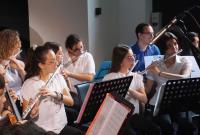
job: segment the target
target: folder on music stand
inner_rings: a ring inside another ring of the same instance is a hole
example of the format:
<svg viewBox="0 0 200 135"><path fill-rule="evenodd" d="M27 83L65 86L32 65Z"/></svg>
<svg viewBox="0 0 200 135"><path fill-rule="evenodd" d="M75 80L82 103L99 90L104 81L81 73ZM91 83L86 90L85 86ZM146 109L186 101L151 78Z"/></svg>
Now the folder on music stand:
<svg viewBox="0 0 200 135"><path fill-rule="evenodd" d="M94 118L88 129L86 133L86 135L98 135L107 134L111 135L122 134L124 129L123 128L126 123L126 121L132 114L134 109L134 105L129 102L123 98L119 96L115 93L107 93L105 98Z"/></svg>
<svg viewBox="0 0 200 135"><path fill-rule="evenodd" d="M172 80L168 80L165 85L163 85L159 91L153 114L155 116L158 114L170 113L179 112L183 112L191 110L197 109L196 103L200 102L200 78L187 78L189 79Z"/></svg>
<svg viewBox="0 0 200 135"><path fill-rule="evenodd" d="M92 121L100 106L104 99L106 95L106 93L116 92L119 95L123 97L125 97L126 94L128 90L133 77L132 76L128 76L128 77L121 78L99 82L91 83L80 111L78 117L76 121L77 124L82 124L87 123Z"/></svg>

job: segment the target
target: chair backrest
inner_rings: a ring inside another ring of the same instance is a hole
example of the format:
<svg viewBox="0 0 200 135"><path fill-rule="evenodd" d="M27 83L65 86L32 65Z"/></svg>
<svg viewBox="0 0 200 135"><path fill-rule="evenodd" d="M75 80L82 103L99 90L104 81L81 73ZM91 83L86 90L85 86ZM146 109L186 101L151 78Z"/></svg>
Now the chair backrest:
<svg viewBox="0 0 200 135"><path fill-rule="evenodd" d="M76 90L77 90L80 103L81 106L84 100L90 85L90 82L85 82L80 84L75 85Z"/></svg>
<svg viewBox="0 0 200 135"><path fill-rule="evenodd" d="M111 67L112 62L110 61L103 61L101 64L100 68L99 69L99 70L96 75L95 75L93 80L99 80L103 79L103 78L109 71L109 70Z"/></svg>

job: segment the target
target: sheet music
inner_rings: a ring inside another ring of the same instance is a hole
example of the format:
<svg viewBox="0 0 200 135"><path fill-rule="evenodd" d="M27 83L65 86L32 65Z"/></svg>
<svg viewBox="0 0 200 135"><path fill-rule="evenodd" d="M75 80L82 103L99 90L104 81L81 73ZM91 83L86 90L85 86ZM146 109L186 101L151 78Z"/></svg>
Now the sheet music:
<svg viewBox="0 0 200 135"><path fill-rule="evenodd" d="M127 116L130 111L124 106L116 101L110 96L106 96L106 98L104 102L102 104L90 127L86 134L87 135L117 135L123 123Z"/></svg>
<svg viewBox="0 0 200 135"><path fill-rule="evenodd" d="M85 99L83 103L80 111L76 121L74 122L79 123L80 123L81 119L86 107L88 101L91 93L92 91L92 87L93 89L94 84L91 83L89 87L89 89L86 95Z"/></svg>

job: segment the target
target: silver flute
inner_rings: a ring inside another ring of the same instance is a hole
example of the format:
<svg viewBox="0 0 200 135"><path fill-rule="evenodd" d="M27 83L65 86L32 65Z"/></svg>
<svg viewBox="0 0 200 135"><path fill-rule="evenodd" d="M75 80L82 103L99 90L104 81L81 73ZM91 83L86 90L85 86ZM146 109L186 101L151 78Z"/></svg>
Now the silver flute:
<svg viewBox="0 0 200 135"><path fill-rule="evenodd" d="M152 63L158 65L163 63L168 60L174 57L183 51L181 48L180 50L166 58L167 59L161 59L159 60L154 63ZM146 69L140 72L137 73L141 74L145 74L149 69L149 65Z"/></svg>
<svg viewBox="0 0 200 135"><path fill-rule="evenodd" d="M139 61L140 60L136 60L135 63L129 71L128 74L132 72L132 71L135 67Z"/></svg>

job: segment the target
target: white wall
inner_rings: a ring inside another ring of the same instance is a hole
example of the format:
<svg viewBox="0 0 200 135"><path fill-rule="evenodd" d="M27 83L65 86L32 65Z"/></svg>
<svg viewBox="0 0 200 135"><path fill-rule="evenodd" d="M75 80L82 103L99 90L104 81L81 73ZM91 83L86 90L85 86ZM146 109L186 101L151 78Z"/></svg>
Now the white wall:
<svg viewBox="0 0 200 135"><path fill-rule="evenodd" d="M150 22L151 7L152 7L151 0L28 0L29 4L29 14L30 36L31 45L34 44L41 44L47 41L54 41L64 45L65 40L67 35L71 33L76 33L80 35L94 57L96 65L96 69L98 69L100 64L103 60L111 59L111 56L113 47L119 43L124 43L129 44L136 41L134 30L136 25L141 22ZM100 7L102 10L102 14L99 16L95 16L95 8Z"/></svg>
<svg viewBox="0 0 200 135"><path fill-rule="evenodd" d="M88 39L88 32L87 11L87 0L28 0L29 8L29 17L30 35L30 39L31 45L34 44L41 44L47 41L52 41L57 42L63 45L64 47L64 43L67 36L72 33L76 33L80 35L86 43L87 45Z"/></svg>
<svg viewBox="0 0 200 135"><path fill-rule="evenodd" d="M152 0L88 0L88 25L89 43L90 51L94 54L97 69L102 61L105 60L110 60L111 58L112 51L113 47L120 43L131 44L129 43L133 43L136 41L136 37L134 32L135 28L139 23L144 22L150 22L150 17L152 9ZM102 8L102 13L99 17L94 15L94 10L97 6L98 7Z"/></svg>
<svg viewBox="0 0 200 135"><path fill-rule="evenodd" d="M152 0L119 0L119 26L120 42L127 44L130 44L135 42L137 38L136 37L135 32L135 28L138 24L142 22L146 22L149 23L150 21L150 17L152 10Z"/></svg>
<svg viewBox="0 0 200 135"><path fill-rule="evenodd" d="M96 68L98 69L100 63L104 60L110 59L110 58L112 51L113 46L119 43L119 34L118 11L118 0L88 0L88 18L89 38L89 44L90 50L94 55L95 53L95 58ZM101 8L102 10L102 14L98 16L95 16L94 12L97 7Z"/></svg>

